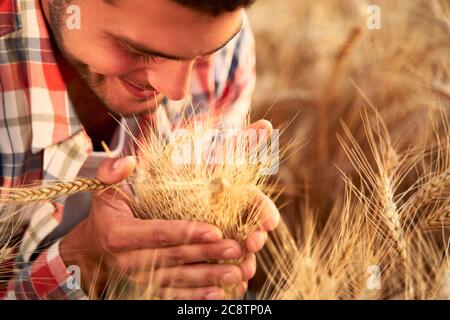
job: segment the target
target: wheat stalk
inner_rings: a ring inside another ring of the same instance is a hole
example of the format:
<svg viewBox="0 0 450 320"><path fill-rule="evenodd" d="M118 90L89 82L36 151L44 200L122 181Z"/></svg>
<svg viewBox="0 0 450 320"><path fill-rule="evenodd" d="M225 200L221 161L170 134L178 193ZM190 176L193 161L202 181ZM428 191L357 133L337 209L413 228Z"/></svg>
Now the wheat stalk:
<svg viewBox="0 0 450 320"><path fill-rule="evenodd" d="M72 181L60 182L55 182L39 186L19 188L0 188L0 203L3 205L21 205L46 200L73 195L81 192L92 191L98 191L103 190L109 186L96 179L86 178L78 178Z"/></svg>
<svg viewBox="0 0 450 320"><path fill-rule="evenodd" d="M0 202L3 206L14 205L22 205L46 200L50 200L62 197L68 197L82 192L97 191L101 191L116 186L109 184L103 184L100 180L93 178L78 178L72 181L59 181L37 186L18 188L10 188L0 187ZM173 182L168 182L154 187L160 190L165 190L169 189L178 190L195 190L201 182L191 182L187 183ZM214 190L217 186L211 185L211 190Z"/></svg>
<svg viewBox="0 0 450 320"><path fill-rule="evenodd" d="M442 206L434 210L424 219L420 222L418 228L427 230L434 229L449 229L450 227L450 204L446 204L448 205Z"/></svg>
<svg viewBox="0 0 450 320"><path fill-rule="evenodd" d="M350 30L355 26L364 26L366 16L355 14L357 8L366 9L359 1L345 0L335 1L332 5L327 1L295 1L280 7L277 1L269 0L256 17L273 15L274 10L286 10L289 14L280 15L282 21L272 23L270 32L265 26L266 19L260 19L259 24L261 40L257 47L263 67L260 71L260 87L256 94L264 106L273 101L265 99L271 88L277 92L288 86L293 92L299 88L311 94L297 99L280 99L271 115L281 123L300 110L303 119L292 133L301 137L312 145L294 158L283 171L291 184L297 186L297 194L286 199L293 204L283 212L290 217L291 227L295 230L306 222L302 216L304 203L311 205L310 211L328 224L331 208L338 206L340 212L344 210L339 202L347 185L353 193L352 216L347 224L362 215L364 222L358 225L367 232L361 232L350 225L344 228L342 234L337 226L323 229L321 225L316 226L312 241L291 234L292 239L298 241L295 249L286 249L281 245L274 250L267 248L275 258L277 267L267 268L269 281L264 289L265 294L276 288L274 296L281 297L292 288L291 298L322 298L326 287L308 279L325 279L314 272L329 272L335 284L344 274L351 289L349 293L337 293L333 290L329 297L398 299L411 298L428 299L438 297L448 299L448 295L431 290L438 281L439 268L446 268L443 248L448 240L449 212L448 184L444 173L448 168L448 157L441 162L439 151L427 149L444 136L440 150L448 153L448 132L445 125L434 126L427 116L439 115L440 110L449 108L449 73L448 1L377 1L385 14L383 20L383 31L361 33L356 46L352 47L351 57L342 64L329 93L326 89L336 64L333 52L337 52L348 36L345 31L338 34L330 30ZM376 105L386 125L377 125L375 120L364 126L359 115L363 104ZM381 290L370 290L364 285L367 278L367 264L380 265L382 285ZM332 141L340 130L339 121L346 123L345 135L351 134L347 148L341 149ZM322 239L327 239L332 255L320 248ZM376 138L375 143L367 142L367 129L371 129ZM320 37L310 30L315 26L326 26L326 31L320 31ZM278 44L279 54L275 60L270 49L274 44ZM326 155L328 161L317 161L317 150ZM352 243L346 234L357 233L358 242ZM339 172L345 174L343 183L339 183ZM306 259L312 259L309 269L305 267ZM362 89L356 91L349 78ZM337 235L330 240L323 232ZM345 11L354 13L351 20ZM303 270L309 278L302 279ZM326 124L315 130L320 122ZM332 163L341 170L334 170ZM258 24L255 29L258 36Z"/></svg>
<svg viewBox="0 0 450 320"><path fill-rule="evenodd" d="M360 147L345 128L351 142L351 147L341 141L346 152L360 174L362 183L359 187L348 177L344 175L344 180L348 188L342 205L332 213L323 230L315 231L316 227L308 228L307 236L300 240L294 248L285 246L279 239L293 238L292 234L286 229L275 231L284 233L267 244L268 256L275 256L275 266L267 268L268 278L259 297L265 299L374 299L387 298L392 299L413 298L418 299L447 298L448 283L440 275L442 268L448 268L447 259L433 237L421 233L421 228L417 228L417 232L413 238L407 238L404 233L405 226L400 217L405 205L401 203L401 197L397 197L399 176L415 169L414 165L420 157L410 153L403 155L396 152L382 128L380 117L373 123L369 123L367 114L361 118L365 124L367 137L371 145L374 162L370 163ZM367 268L371 265L378 266L381 273L381 288L373 290L367 286ZM425 216L430 220L439 219L441 227L448 228L448 205L441 206ZM429 175L429 181L438 181L443 175L436 172ZM307 218L299 219L299 225L311 225ZM447 191L448 187L440 185L441 193ZM415 192L411 196L421 197L422 192ZM399 265L403 268L401 273L394 267ZM306 216L312 216L311 210L306 210ZM392 246L396 254L392 254ZM421 151L426 154L426 148Z"/></svg>

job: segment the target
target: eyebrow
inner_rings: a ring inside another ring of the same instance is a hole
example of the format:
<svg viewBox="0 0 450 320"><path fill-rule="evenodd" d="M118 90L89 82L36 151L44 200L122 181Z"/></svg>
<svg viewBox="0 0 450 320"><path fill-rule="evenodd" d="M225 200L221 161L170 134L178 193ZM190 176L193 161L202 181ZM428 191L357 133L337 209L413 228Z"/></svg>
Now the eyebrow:
<svg viewBox="0 0 450 320"><path fill-rule="evenodd" d="M116 41L121 43L140 54L144 55L148 55L160 57L165 58L171 60L191 60L194 58L188 57L184 57L176 56L169 54L147 47L128 38L120 35L116 35L108 32L105 33ZM227 45L242 29L243 23L241 23L240 26L228 40L220 46L202 55L202 56L207 56L214 53L218 51Z"/></svg>

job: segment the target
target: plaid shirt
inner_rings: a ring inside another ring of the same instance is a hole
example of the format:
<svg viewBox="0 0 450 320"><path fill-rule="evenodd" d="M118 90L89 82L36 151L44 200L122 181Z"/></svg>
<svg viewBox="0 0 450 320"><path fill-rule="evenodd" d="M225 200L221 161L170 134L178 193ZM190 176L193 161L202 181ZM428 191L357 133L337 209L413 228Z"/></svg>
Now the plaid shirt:
<svg viewBox="0 0 450 320"><path fill-rule="evenodd" d="M69 97L58 65L55 58L49 31L46 26L39 0L0 0L0 182L3 187L17 187L38 180L71 180L75 178L84 162L92 151L92 144L75 112ZM196 117L209 114L221 114L223 127L242 122L248 111L255 80L254 41L246 16L243 29L228 45L208 59L198 60L193 68L190 94L185 101L171 101L165 99L156 113L143 117L141 121L156 121L159 127L171 128L180 116L180 110L189 103L189 110ZM19 216L24 230L14 263L15 274L2 296L8 299L84 299L87 295L77 286L70 286L71 275L59 254L59 241L46 249L35 252L41 242L60 224L64 210L64 199L51 202L45 202L22 211ZM0 215L6 213L2 209L0 203Z"/></svg>

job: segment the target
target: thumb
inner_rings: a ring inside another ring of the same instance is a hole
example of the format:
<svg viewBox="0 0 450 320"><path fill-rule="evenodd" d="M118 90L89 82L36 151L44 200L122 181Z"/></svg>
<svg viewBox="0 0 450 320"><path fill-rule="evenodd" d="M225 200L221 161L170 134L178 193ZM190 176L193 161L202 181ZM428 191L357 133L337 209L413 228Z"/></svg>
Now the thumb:
<svg viewBox="0 0 450 320"><path fill-rule="evenodd" d="M102 183L109 184L114 184L119 183L127 178L131 175L134 170L136 166L136 160L134 157L128 156L123 158L113 159L106 159L102 161L96 172L96 176Z"/></svg>
<svg viewBox="0 0 450 320"><path fill-rule="evenodd" d="M248 125L246 129L264 129L270 131L268 132L272 131L273 127L270 121L264 119L260 119Z"/></svg>
<svg viewBox="0 0 450 320"><path fill-rule="evenodd" d="M259 120L255 122L246 127L247 132L248 131L255 131L256 137L256 145L253 145L251 141L247 146L247 147L251 152L258 151L252 148L258 148L261 146L266 145L268 141L271 137L273 130L273 128L272 123L266 120Z"/></svg>
<svg viewBox="0 0 450 320"><path fill-rule="evenodd" d="M253 123L246 127L246 130L255 130L260 131L258 130L263 130L267 131L267 133L266 137L270 137L272 133L273 129L272 123L267 120L262 119Z"/></svg>

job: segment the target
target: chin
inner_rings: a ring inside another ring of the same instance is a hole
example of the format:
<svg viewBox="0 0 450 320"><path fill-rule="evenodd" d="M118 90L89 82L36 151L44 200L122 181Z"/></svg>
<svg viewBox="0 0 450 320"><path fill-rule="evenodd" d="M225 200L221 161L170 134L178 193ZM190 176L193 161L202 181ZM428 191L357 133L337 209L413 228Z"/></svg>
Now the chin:
<svg viewBox="0 0 450 320"><path fill-rule="evenodd" d="M123 115L134 115L154 112L162 101L164 96L160 93L156 92L156 96L148 97L143 97L134 95L126 89L122 83L115 77L114 79L106 78L104 90L99 90L104 92L104 99L102 99L111 111Z"/></svg>
<svg viewBox="0 0 450 320"><path fill-rule="evenodd" d="M147 113L151 113L155 111L163 99L162 95L154 99L136 99L135 97L131 97L126 93L116 89L110 88L106 86L100 88L94 88L94 92L97 96L103 103L108 110L110 112L116 115L119 115L127 117L135 115L139 115Z"/></svg>
<svg viewBox="0 0 450 320"><path fill-rule="evenodd" d="M117 104L113 105L107 104L107 107L112 113L126 117L129 117L135 115L141 115L147 113L152 113L157 109L157 105L155 105L155 102L146 101L138 102L129 102L124 101L124 102L118 105Z"/></svg>

